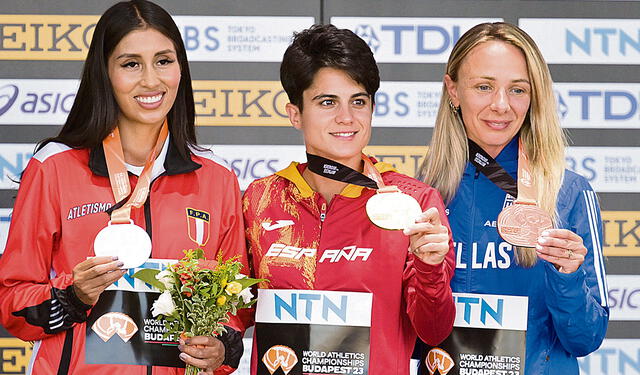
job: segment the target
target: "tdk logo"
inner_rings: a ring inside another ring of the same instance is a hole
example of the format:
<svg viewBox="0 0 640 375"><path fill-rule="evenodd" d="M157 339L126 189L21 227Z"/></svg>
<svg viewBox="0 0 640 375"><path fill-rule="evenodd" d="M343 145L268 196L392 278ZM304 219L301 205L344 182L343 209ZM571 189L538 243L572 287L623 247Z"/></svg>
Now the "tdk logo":
<svg viewBox="0 0 640 375"><path fill-rule="evenodd" d="M18 96L18 91L19 93L18 87L12 84L10 84L0 87L0 116L1 116L10 109L13 104L16 100Z"/></svg>
<svg viewBox="0 0 640 375"><path fill-rule="evenodd" d="M489 317L494 322L501 326L503 325L504 302L504 298L498 298L492 301L486 299L481 297L455 296L454 298L457 309L462 309L463 313L463 318L466 323L472 324L472 320L481 322L485 326Z"/></svg>
<svg viewBox="0 0 640 375"><path fill-rule="evenodd" d="M581 128L591 127L596 128L637 128L638 119L640 119L640 84L634 83L555 83L554 88L557 101L558 115L564 127Z"/></svg>
<svg viewBox="0 0 640 375"><path fill-rule="evenodd" d="M332 17L330 22L338 27L352 30L364 40L374 52L378 62L416 63L423 62L435 62L439 63L446 62L450 50L464 32L478 23L485 22L500 21L501 19L455 18L418 18L396 17Z"/></svg>
<svg viewBox="0 0 640 375"><path fill-rule="evenodd" d="M568 111L568 106L563 98L563 96L556 90L554 90L555 96L556 96L557 106L558 117L562 120L566 118Z"/></svg>
<svg viewBox="0 0 640 375"><path fill-rule="evenodd" d="M380 41L375 32L372 26L368 25L358 25L354 31L354 33L363 39L371 49L375 54L380 46Z"/></svg>
<svg viewBox="0 0 640 375"><path fill-rule="evenodd" d="M274 295L275 301L275 315L278 319L282 319L283 312L289 314L293 319L298 320L304 317L308 321L318 319L318 316L314 316L314 312L318 314L318 306L321 308L320 319L326 321L330 320L329 313L340 319L343 323L347 321L348 295L339 296L333 300L326 295L321 295L313 293L290 293L288 302L277 294Z"/></svg>

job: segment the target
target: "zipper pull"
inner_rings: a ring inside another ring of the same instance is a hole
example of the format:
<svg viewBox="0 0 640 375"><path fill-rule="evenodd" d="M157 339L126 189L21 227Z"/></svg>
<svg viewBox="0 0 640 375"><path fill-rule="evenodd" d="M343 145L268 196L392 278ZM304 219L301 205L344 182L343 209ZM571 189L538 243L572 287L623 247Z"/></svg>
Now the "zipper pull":
<svg viewBox="0 0 640 375"><path fill-rule="evenodd" d="M476 180L479 176L480 172L477 168L474 176L474 177Z"/></svg>
<svg viewBox="0 0 640 375"><path fill-rule="evenodd" d="M327 206L326 202L323 202L321 206L321 210L320 217L321 222L325 222L324 221L326 217L326 210Z"/></svg>

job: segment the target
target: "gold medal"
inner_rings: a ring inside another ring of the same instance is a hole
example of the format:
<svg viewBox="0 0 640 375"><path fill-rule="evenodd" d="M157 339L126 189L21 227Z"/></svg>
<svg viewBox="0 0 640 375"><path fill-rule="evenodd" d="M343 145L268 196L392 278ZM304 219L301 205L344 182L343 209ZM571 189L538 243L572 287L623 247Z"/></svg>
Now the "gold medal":
<svg viewBox="0 0 640 375"><path fill-rule="evenodd" d="M416 219L422 212L422 208L415 198L403 193L396 186L388 186L379 190L366 202L366 211L369 218L373 224L381 228L389 230L401 230L414 223Z"/></svg>

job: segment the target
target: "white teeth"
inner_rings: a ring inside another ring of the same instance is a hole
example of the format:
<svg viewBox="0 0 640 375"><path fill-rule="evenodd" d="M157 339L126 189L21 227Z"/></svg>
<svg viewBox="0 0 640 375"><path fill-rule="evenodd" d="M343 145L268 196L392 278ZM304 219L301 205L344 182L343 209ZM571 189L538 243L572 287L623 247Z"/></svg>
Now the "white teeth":
<svg viewBox="0 0 640 375"><path fill-rule="evenodd" d="M341 132L337 133L332 133L333 135L341 137L347 137L351 136L355 134L355 132Z"/></svg>
<svg viewBox="0 0 640 375"><path fill-rule="evenodd" d="M151 96L136 96L135 99L140 102L146 104L150 104L155 103L161 100L162 96L162 94L157 94L159 95Z"/></svg>

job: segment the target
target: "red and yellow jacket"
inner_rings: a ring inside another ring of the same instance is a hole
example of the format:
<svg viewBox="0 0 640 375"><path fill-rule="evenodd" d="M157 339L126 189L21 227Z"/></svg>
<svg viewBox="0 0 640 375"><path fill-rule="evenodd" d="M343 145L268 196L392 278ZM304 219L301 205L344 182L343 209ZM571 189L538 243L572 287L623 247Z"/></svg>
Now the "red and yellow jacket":
<svg viewBox="0 0 640 375"><path fill-rule="evenodd" d="M373 375L409 375L409 362L417 333L422 339L435 345L447 337L451 331L455 313L450 286L454 268L453 244L450 239L450 251L443 263L435 266L424 263L408 252L409 240L401 231L383 230L372 224L366 215L365 204L375 191L350 184L327 204L325 199L311 188L301 175L307 165L292 163L289 167L270 176L253 182L244 194L243 207L248 244L255 276L270 280L259 287L279 289L309 289L333 291L368 292L373 293L369 373ZM448 225L442 200L436 190L412 178L394 171L387 163L375 163L386 185L396 185L405 193L417 199L423 209L437 207L444 225ZM368 256L347 258L339 256L340 250L354 248L366 249ZM256 373L257 360L254 348L252 362L252 374ZM297 248L301 256L290 256ZM288 246L287 251L276 251Z"/></svg>
<svg viewBox="0 0 640 375"><path fill-rule="evenodd" d="M72 268L94 254L93 241L97 233L107 225L110 212L115 204L102 149L72 149L59 143L49 143L35 154L23 174L14 209L5 253L0 259L0 322L10 333L23 340L36 341L29 370L32 374L146 374L182 374L184 369L125 365L85 365L85 322L91 307L84 304L73 293ZM132 210L131 219L152 237L152 259L180 259L183 249L202 247L208 258L215 258L220 251L225 259L237 255L246 266L246 253L240 205L240 192L235 174L213 160L213 153L194 151L188 161L182 158L168 139L154 166L149 196L143 207ZM242 353L241 339L244 326L237 317L228 324L233 328L222 338L227 354L221 373L229 373L236 367ZM196 211L207 214L197 234L188 216ZM131 186L135 186L138 177L130 173Z"/></svg>

